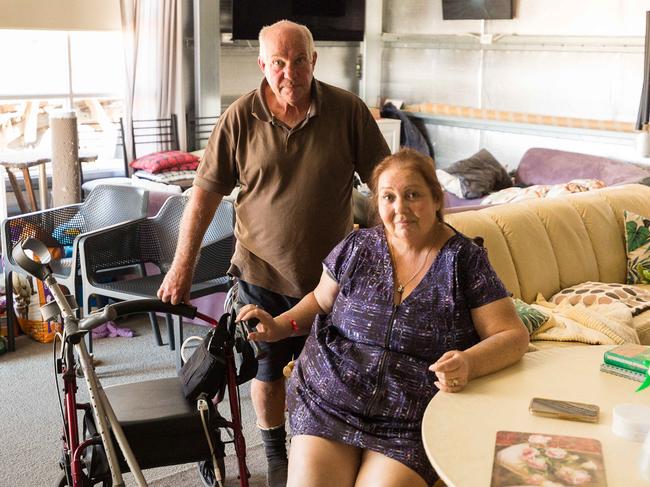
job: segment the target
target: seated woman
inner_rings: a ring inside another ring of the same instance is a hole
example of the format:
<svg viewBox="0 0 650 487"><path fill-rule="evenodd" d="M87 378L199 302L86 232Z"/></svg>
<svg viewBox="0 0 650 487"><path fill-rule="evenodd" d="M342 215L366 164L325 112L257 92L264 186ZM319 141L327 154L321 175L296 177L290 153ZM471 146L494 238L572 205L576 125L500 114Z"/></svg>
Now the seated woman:
<svg viewBox="0 0 650 487"><path fill-rule="evenodd" d="M428 486L437 478L425 454L421 438L421 420L428 402L439 391L460 392L470 380L516 363L527 350L528 335L516 313L508 293L490 265L484 249L443 222L443 195L432 159L408 148L386 158L376 167L372 178L373 200L383 225L351 232L324 260L324 271L317 287L291 310L274 318L261 309L250 305L243 307L237 319L259 318L258 330L248 335L251 340L276 341L291 335L310 334L289 381L287 398L292 434L288 486Z"/></svg>

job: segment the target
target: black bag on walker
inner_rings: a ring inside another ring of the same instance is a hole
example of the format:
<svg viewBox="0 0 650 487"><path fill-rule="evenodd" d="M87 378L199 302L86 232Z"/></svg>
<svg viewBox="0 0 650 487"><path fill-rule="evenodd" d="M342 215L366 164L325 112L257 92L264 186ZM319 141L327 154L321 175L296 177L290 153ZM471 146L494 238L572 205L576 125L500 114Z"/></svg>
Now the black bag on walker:
<svg viewBox="0 0 650 487"><path fill-rule="evenodd" d="M195 401L201 393L205 393L211 398L223 391L227 382L227 369L225 353L225 347L228 341L227 321L230 315L224 314L219 321L219 326L210 330L193 353L181 368L179 374L184 395L188 401Z"/></svg>

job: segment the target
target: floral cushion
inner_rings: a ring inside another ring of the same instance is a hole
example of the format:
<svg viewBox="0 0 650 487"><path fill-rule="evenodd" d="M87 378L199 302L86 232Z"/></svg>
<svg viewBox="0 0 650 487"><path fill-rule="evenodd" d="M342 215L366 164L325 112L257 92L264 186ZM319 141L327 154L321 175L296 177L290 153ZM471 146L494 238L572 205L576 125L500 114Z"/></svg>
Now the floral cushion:
<svg viewBox="0 0 650 487"><path fill-rule="evenodd" d="M130 166L135 169L140 169L155 174L160 172L169 171L196 170L199 164L199 159L196 155L181 151L165 151L149 154L139 158L131 162Z"/></svg>
<svg viewBox="0 0 650 487"><path fill-rule="evenodd" d="M650 284L650 219L644 217L631 212L624 211L627 263L627 284Z"/></svg>
<svg viewBox="0 0 650 487"><path fill-rule="evenodd" d="M165 184L177 184L178 181L189 181L190 185L196 175L196 171L179 171L173 170L171 171L167 171L160 173L152 174L146 171L135 171L134 176L141 179L145 179Z"/></svg>
<svg viewBox="0 0 650 487"><path fill-rule="evenodd" d="M517 298L513 299L517 314L531 335L540 328L548 321L550 317L549 315Z"/></svg>
<svg viewBox="0 0 650 487"><path fill-rule="evenodd" d="M650 308L650 291L642 288L630 285L615 283L586 282L581 284L567 288L554 295L549 302L556 304L560 304L566 301L572 305L582 304L587 307L596 304L606 305L616 302L621 302L630 308L633 316L635 316Z"/></svg>

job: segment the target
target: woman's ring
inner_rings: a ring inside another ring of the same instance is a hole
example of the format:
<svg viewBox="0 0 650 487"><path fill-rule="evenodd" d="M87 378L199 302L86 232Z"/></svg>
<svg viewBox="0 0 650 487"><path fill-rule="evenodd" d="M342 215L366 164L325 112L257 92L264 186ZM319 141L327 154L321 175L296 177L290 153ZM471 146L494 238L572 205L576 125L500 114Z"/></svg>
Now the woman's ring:
<svg viewBox="0 0 650 487"><path fill-rule="evenodd" d="M457 378L454 378L449 380L449 386L453 388L457 387L459 384L459 382Z"/></svg>

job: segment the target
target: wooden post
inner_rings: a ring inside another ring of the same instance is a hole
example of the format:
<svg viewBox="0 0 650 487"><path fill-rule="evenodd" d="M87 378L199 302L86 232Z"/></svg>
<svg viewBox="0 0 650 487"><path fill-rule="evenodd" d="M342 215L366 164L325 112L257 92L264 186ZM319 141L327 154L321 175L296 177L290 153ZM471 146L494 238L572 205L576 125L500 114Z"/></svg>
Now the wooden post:
<svg viewBox="0 0 650 487"><path fill-rule="evenodd" d="M52 147L52 191L53 207L81 202L80 172L78 158L78 136L76 115L74 111L61 111L50 115L50 120Z"/></svg>

